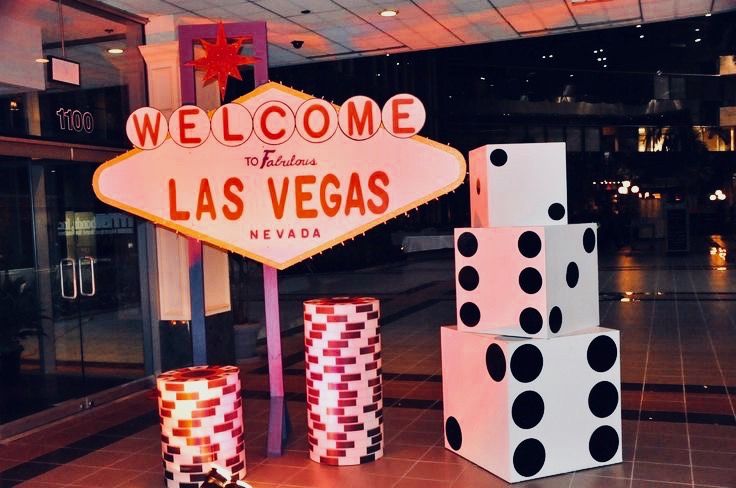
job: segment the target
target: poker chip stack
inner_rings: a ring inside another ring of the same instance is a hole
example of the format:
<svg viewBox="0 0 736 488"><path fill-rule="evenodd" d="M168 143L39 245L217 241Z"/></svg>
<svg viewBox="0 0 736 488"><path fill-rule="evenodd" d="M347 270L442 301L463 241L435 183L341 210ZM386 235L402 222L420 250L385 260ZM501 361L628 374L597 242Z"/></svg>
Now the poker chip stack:
<svg viewBox="0 0 736 488"><path fill-rule="evenodd" d="M238 366L195 366L162 373L157 380L164 471L167 488L198 488L207 480L210 470L220 465L231 472L236 479L242 479L246 472L241 390Z"/></svg>
<svg viewBox="0 0 736 488"><path fill-rule="evenodd" d="M308 437L311 459L318 463L341 466L367 463L383 456L383 412L381 366L381 345L379 323L379 301L373 298L338 297L327 299L317 299L304 302L306 381L308 425Z"/></svg>

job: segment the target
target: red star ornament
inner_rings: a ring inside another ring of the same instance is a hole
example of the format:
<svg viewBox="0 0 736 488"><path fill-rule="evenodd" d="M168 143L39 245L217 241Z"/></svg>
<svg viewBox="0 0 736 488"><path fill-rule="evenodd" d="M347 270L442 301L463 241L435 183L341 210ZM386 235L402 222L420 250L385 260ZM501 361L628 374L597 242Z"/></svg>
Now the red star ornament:
<svg viewBox="0 0 736 488"><path fill-rule="evenodd" d="M203 81L205 86L217 79L221 101L225 96L228 75L242 81L238 66L249 64L254 64L261 59L251 56L244 56L239 54L242 44L251 39L247 37L238 37L232 44L228 44L223 22L218 22L215 43L211 43L204 39L198 39L205 51L205 56L186 63L186 66L194 66L195 69L206 70Z"/></svg>

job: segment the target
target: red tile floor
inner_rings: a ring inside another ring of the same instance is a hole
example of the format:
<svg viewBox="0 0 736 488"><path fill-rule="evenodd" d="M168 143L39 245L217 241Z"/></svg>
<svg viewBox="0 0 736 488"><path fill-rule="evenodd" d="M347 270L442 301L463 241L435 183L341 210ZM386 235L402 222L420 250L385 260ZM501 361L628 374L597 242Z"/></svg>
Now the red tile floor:
<svg viewBox="0 0 736 488"><path fill-rule="evenodd" d="M516 484L525 488L589 487L625 488L736 487L736 303L731 290L736 290L736 274L730 265L689 258L678 261L638 260L620 257L600 261L601 324L622 330L623 464ZM302 337L300 332L283 337L287 404L293 428L283 457L265 457L268 411L266 367L262 359L243 363L248 481L256 488L277 487L422 487L495 487L510 486L443 448L439 325L454 322L454 296L451 259L415 261L342 275L342 293L370 294L389 285L396 291L381 294L386 445L384 458L367 465L339 468L315 464L307 456ZM153 391L147 391L94 409L13 440L0 442L0 487L159 487L163 486L158 428ZM298 307L303 299L331 292L316 293L312 282L302 288L285 286L283 307Z"/></svg>

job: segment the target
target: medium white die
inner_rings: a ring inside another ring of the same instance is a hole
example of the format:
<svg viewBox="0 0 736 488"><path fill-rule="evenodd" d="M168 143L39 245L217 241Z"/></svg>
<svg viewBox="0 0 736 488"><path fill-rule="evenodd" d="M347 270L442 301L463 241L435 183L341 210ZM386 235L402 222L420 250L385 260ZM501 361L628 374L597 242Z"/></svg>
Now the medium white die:
<svg viewBox="0 0 736 488"><path fill-rule="evenodd" d="M514 482L617 463L622 461L619 342L619 331L595 327L547 340L514 338L462 332L455 326L441 328L442 350L443 402L445 425L445 447L507 481Z"/></svg>
<svg viewBox="0 0 736 488"><path fill-rule="evenodd" d="M595 224L573 224L561 226L489 228L455 228L455 253L457 312L459 330L527 337L548 338L599 325L598 272Z"/></svg>
<svg viewBox="0 0 736 488"><path fill-rule="evenodd" d="M567 224L566 156L564 143L536 143L525 144L485 145L470 152L470 191L471 227L533 226Z"/></svg>

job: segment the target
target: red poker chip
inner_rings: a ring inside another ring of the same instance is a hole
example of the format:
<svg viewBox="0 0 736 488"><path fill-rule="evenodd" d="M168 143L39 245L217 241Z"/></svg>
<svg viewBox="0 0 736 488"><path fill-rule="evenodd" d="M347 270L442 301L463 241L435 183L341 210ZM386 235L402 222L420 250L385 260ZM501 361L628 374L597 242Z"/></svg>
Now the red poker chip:
<svg viewBox="0 0 736 488"><path fill-rule="evenodd" d="M367 340L374 337L380 337L380 334L377 334L376 330L368 329L349 331L324 331L306 330L305 328L305 337L310 339L321 340Z"/></svg>
<svg viewBox="0 0 736 488"><path fill-rule="evenodd" d="M377 402L349 407L341 407L325 406L317 404L314 404L307 402L306 406L307 408L307 412L311 412L323 415L333 415L337 416L354 415L361 415L374 412L383 408L383 404L382 400Z"/></svg>
<svg viewBox="0 0 736 488"><path fill-rule="evenodd" d="M315 381L335 383L336 382L357 382L374 380L380 377L381 373L376 371L364 372L342 373L322 373L308 370L305 371L306 379Z"/></svg>
<svg viewBox="0 0 736 488"><path fill-rule="evenodd" d="M333 457L354 457L358 456L369 455L382 450L383 446L383 442L378 442L378 443L361 447L353 448L343 448L341 449L328 447L324 447L310 443L308 445L310 451L324 456Z"/></svg>
<svg viewBox="0 0 736 488"><path fill-rule="evenodd" d="M193 419L179 418L174 418L162 417L159 422L161 426L164 426L168 428L213 428L224 423L232 421L238 421L242 422L242 410L238 409L221 415L213 416L215 417Z"/></svg>
<svg viewBox="0 0 736 488"><path fill-rule="evenodd" d="M359 366L365 366L367 370L374 369L378 367L372 368L368 368L368 365L371 365L382 358L382 354L380 351L375 353L353 357L322 357L306 353L305 354L305 361L308 365L327 366L348 366L352 365Z"/></svg>
<svg viewBox="0 0 736 488"><path fill-rule="evenodd" d="M318 463L327 465L338 466L344 466L365 464L380 459L383 455L383 451L378 452L373 454L359 457L349 457L341 458L322 456L316 453L310 452L310 459Z"/></svg>
<svg viewBox="0 0 736 488"><path fill-rule="evenodd" d="M344 433L353 432L361 432L373 429L383 424L383 417L364 421L359 423L335 425L312 421L308 419L307 423L308 427L317 431Z"/></svg>
<svg viewBox="0 0 736 488"><path fill-rule="evenodd" d="M347 311L370 311L378 309L379 302L376 298L370 297L334 297L330 298L321 298L308 300L303 303L305 310L316 311L329 314L340 313Z"/></svg>
<svg viewBox="0 0 736 488"><path fill-rule="evenodd" d="M382 434L372 437L366 437L344 440L332 440L324 437L314 436L308 433L307 438L309 444L325 449L354 449L367 448L368 446L379 445L383 440L383 436Z"/></svg>
<svg viewBox="0 0 736 488"><path fill-rule="evenodd" d="M373 345L380 344L380 335L375 335L364 338L352 339L326 339L305 337L305 346L321 349L354 349Z"/></svg>
<svg viewBox="0 0 736 488"><path fill-rule="evenodd" d="M342 441L371 438L378 436L383 434L383 424L365 430L346 432L340 432L336 431L315 429L308 427L307 433L312 437L323 438L327 440Z"/></svg>
<svg viewBox="0 0 736 488"><path fill-rule="evenodd" d="M373 345L352 349L323 349L309 346L305 346L305 350L306 354L324 358L331 357L337 358L342 357L346 358L351 357L359 357L371 355L381 351L380 345Z"/></svg>
<svg viewBox="0 0 736 488"><path fill-rule="evenodd" d="M336 398L318 397L307 395L307 402L312 405L323 407L353 407L362 406L378 402L383 399L382 393L378 393L369 398L348 398L344 399Z"/></svg>
<svg viewBox="0 0 736 488"><path fill-rule="evenodd" d="M367 331L372 335L378 335L380 332L380 325L376 319L368 320L361 318L355 318L352 320L347 320L343 322L329 322L325 320L312 320L304 319L305 331L310 332L324 332L334 334L346 332L363 331Z"/></svg>

